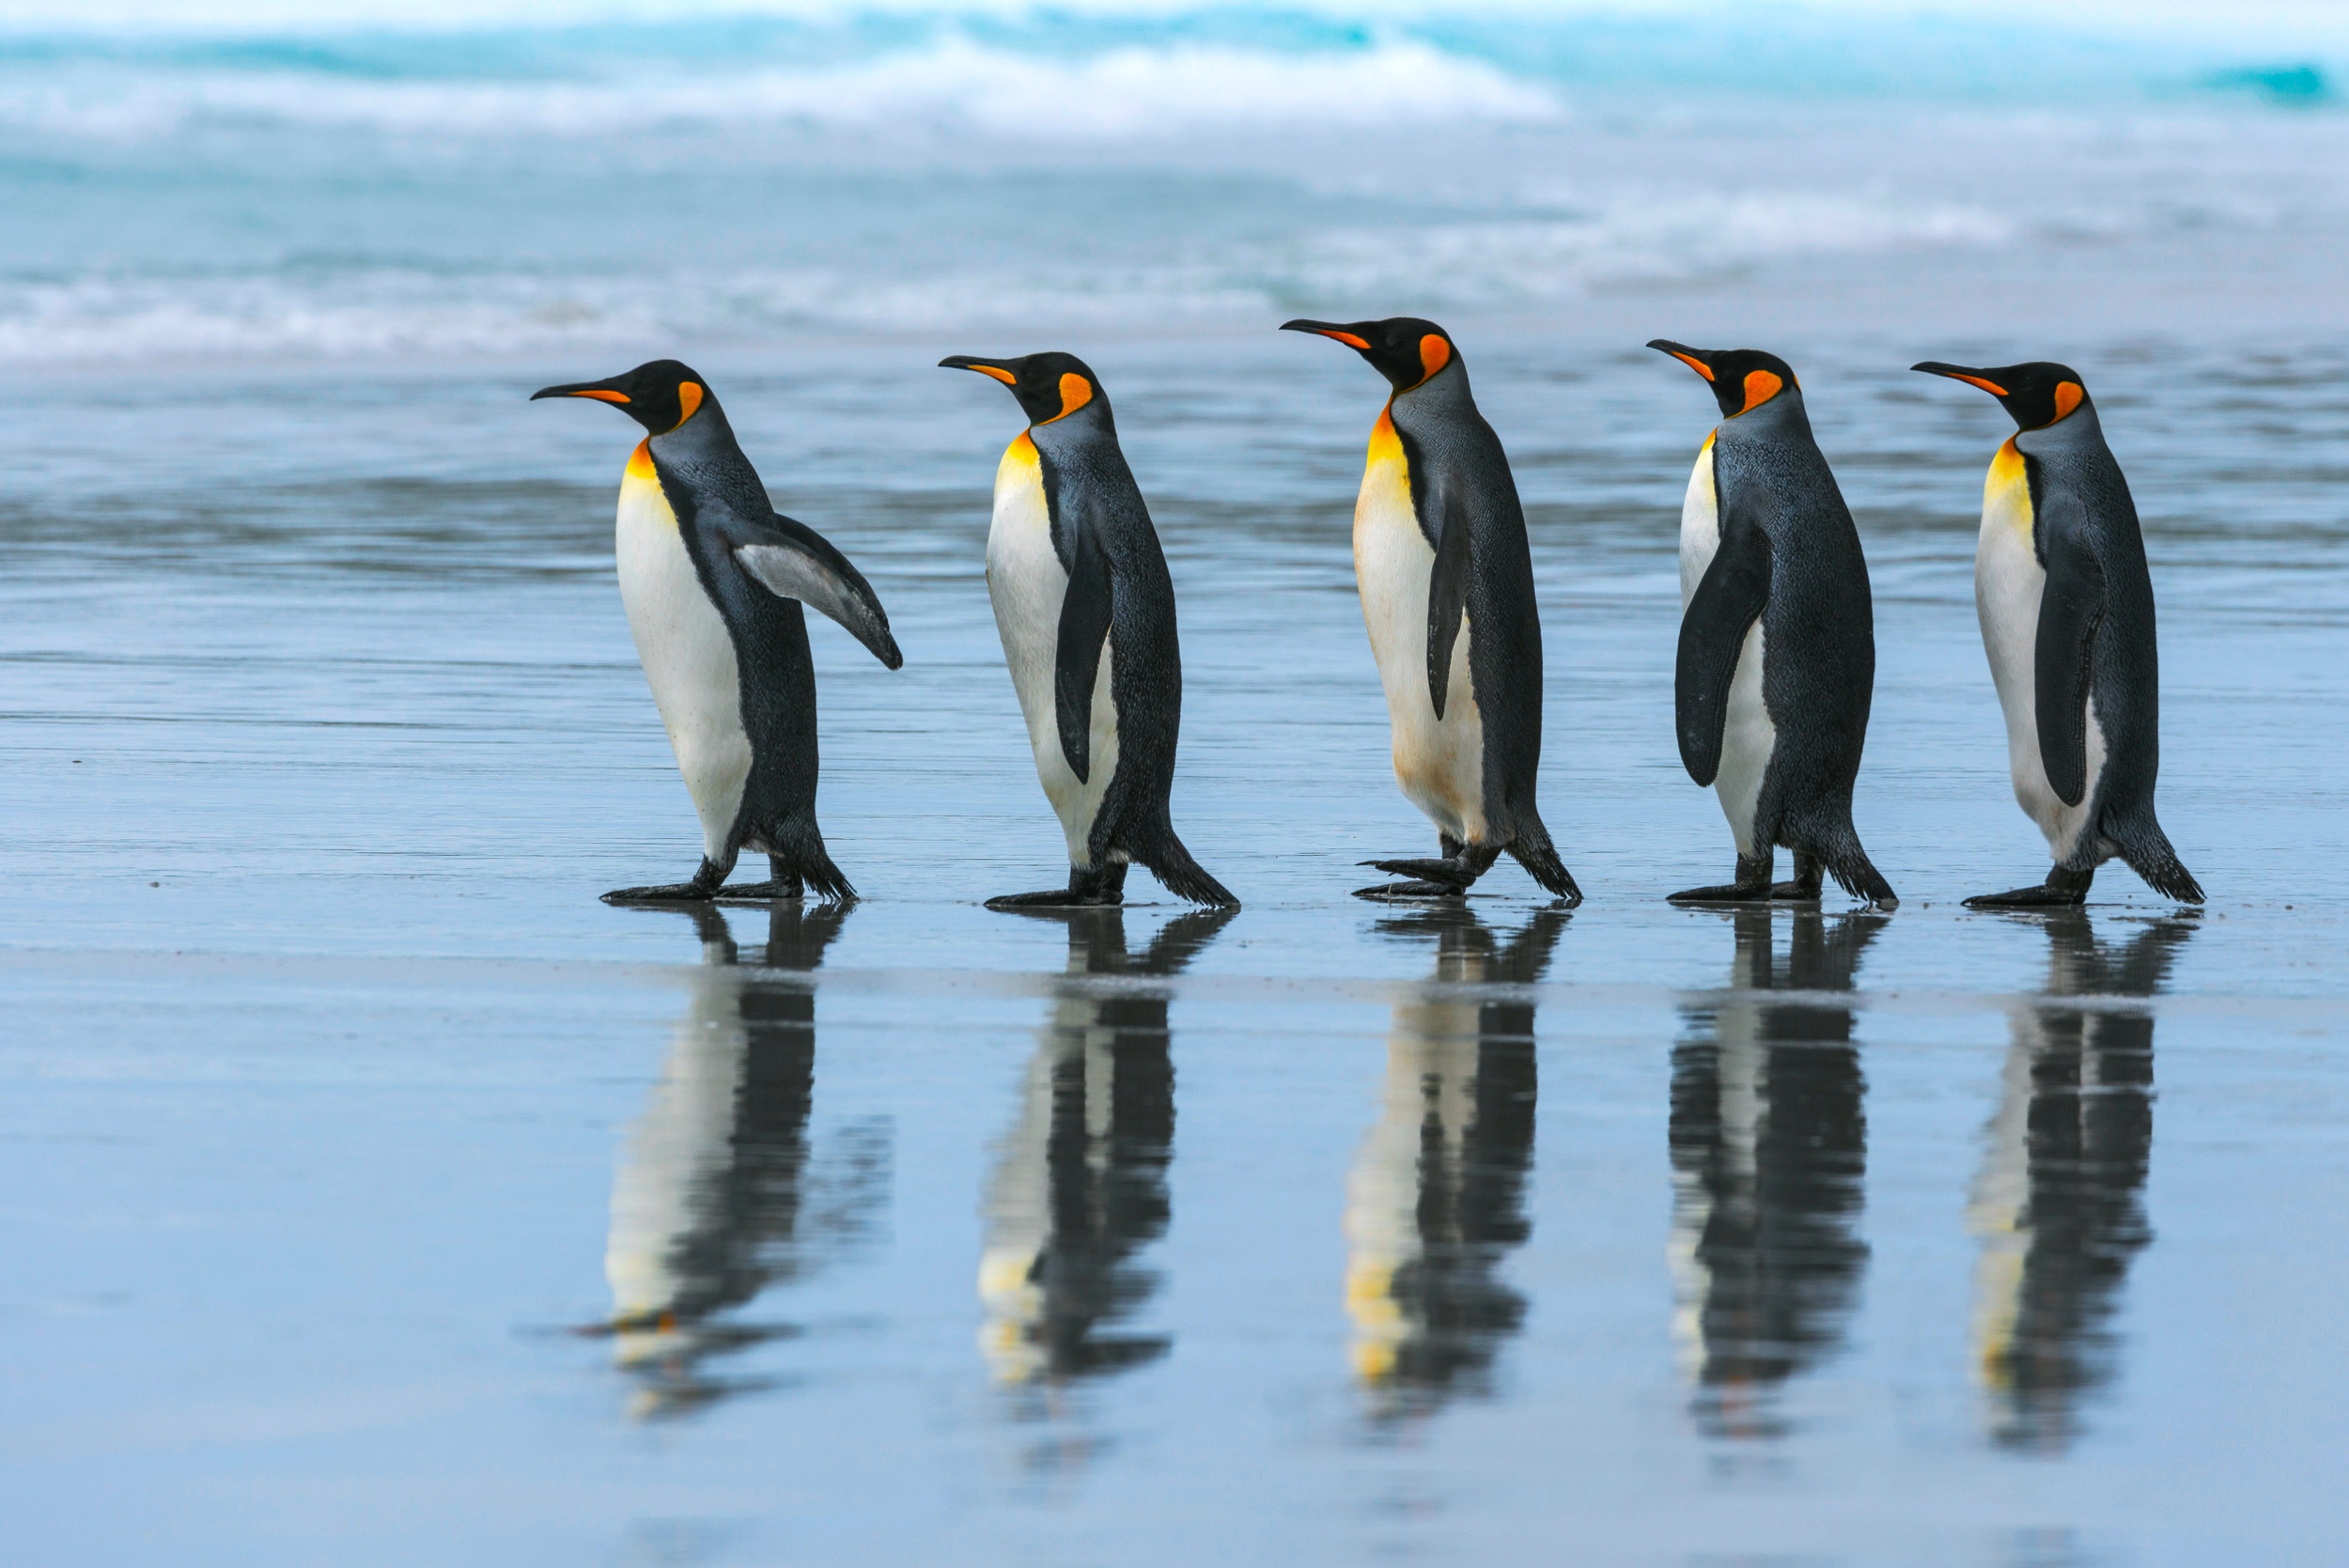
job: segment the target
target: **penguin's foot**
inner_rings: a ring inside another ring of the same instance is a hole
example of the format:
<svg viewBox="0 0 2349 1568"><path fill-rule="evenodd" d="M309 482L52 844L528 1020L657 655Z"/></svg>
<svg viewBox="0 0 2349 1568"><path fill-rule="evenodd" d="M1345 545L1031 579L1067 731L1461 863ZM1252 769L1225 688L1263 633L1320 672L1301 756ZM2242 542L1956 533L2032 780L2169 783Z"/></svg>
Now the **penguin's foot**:
<svg viewBox="0 0 2349 1568"><path fill-rule="evenodd" d="M1117 893L1103 893L1062 888L989 898L984 903L987 908L999 911L1041 908L1116 908L1122 906L1122 894Z"/></svg>
<svg viewBox="0 0 2349 1568"><path fill-rule="evenodd" d="M611 891L601 895L601 902L615 906L692 904L711 902L717 897L716 891L697 882L629 888Z"/></svg>
<svg viewBox="0 0 2349 1568"><path fill-rule="evenodd" d="M1965 908L1982 909L2077 908L2085 903L2086 889L2072 890L2043 884L2000 893L1968 897L1963 901Z"/></svg>
<svg viewBox="0 0 2349 1568"><path fill-rule="evenodd" d="M2076 908L2083 905L2093 878L2093 869L2076 873L2059 866L2051 868L2044 884L1992 894L1979 895L1963 900L1966 908L1984 909Z"/></svg>
<svg viewBox="0 0 2349 1568"><path fill-rule="evenodd" d="M1354 896L1371 901L1395 903L1465 899L1466 884L1424 879L1411 879L1390 884L1355 890ZM1392 864L1381 864L1380 869L1393 869Z"/></svg>
<svg viewBox="0 0 2349 1568"><path fill-rule="evenodd" d="M1772 884L1767 891L1767 900L1773 903L1783 903L1815 905L1822 902L1822 886L1817 883L1806 884L1798 880Z"/></svg>
<svg viewBox="0 0 2349 1568"><path fill-rule="evenodd" d="M717 902L729 904L741 903L766 903L801 900L804 896L804 887L797 877L786 880L772 879L759 883L728 885L721 889L715 896Z"/></svg>
<svg viewBox="0 0 2349 1568"><path fill-rule="evenodd" d="M1795 898L1806 878L1798 865L1797 881L1774 886L1770 879L1771 859L1740 856L1737 862L1737 880L1731 884L1691 889L1669 894L1667 901L1673 904L1749 904L1768 903L1781 896L1780 887L1789 890L1785 896ZM1810 897L1814 902L1817 896L1815 880Z"/></svg>
<svg viewBox="0 0 2349 1568"><path fill-rule="evenodd" d="M1473 884L1486 867L1476 864L1461 857L1449 857L1442 859L1402 859L1371 861L1357 862L1395 876L1438 884L1462 891Z"/></svg>

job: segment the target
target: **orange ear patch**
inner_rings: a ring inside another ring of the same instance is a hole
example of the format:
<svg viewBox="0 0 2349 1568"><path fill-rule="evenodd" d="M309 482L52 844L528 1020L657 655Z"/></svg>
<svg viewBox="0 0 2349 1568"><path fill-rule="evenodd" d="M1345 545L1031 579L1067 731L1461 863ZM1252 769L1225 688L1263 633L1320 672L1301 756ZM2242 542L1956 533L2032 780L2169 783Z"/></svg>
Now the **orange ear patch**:
<svg viewBox="0 0 2349 1568"><path fill-rule="evenodd" d="M2086 398L2085 388L2076 381L2065 380L2058 383L2054 393L2055 419L2049 423L2059 422L2072 414Z"/></svg>
<svg viewBox="0 0 2349 1568"><path fill-rule="evenodd" d="M1750 411L1767 402L1783 389L1785 382L1776 374L1763 368L1748 372L1743 384L1745 400L1741 412Z"/></svg>
<svg viewBox="0 0 2349 1568"><path fill-rule="evenodd" d="M696 382L687 380L679 383L677 394L681 411L678 427L692 417L703 402L705 396L704 388Z"/></svg>
<svg viewBox="0 0 2349 1568"><path fill-rule="evenodd" d="M1094 385L1085 378L1072 372L1064 374L1060 380L1059 388L1062 403L1061 412L1046 423L1050 423L1068 416L1088 404L1094 397Z"/></svg>
<svg viewBox="0 0 2349 1568"><path fill-rule="evenodd" d="M590 398L618 405L628 405L631 400L627 395L612 390L594 389L576 392L568 396Z"/></svg>
<svg viewBox="0 0 2349 1568"><path fill-rule="evenodd" d="M1423 381L1433 377L1450 364L1453 356L1452 347L1444 337L1429 333L1421 338L1419 348L1423 372Z"/></svg>

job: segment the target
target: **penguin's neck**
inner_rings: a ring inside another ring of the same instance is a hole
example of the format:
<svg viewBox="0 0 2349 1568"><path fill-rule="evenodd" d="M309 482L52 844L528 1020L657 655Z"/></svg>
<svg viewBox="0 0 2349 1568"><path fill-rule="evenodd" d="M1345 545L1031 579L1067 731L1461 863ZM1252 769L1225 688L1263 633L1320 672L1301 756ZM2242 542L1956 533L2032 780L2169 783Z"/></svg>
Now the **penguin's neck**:
<svg viewBox="0 0 2349 1568"><path fill-rule="evenodd" d="M1133 483L1117 440L1113 423L1104 399L1098 398L1069 414L1031 427L1028 435L1060 482L1105 480L1129 488Z"/></svg>
<svg viewBox="0 0 2349 1568"><path fill-rule="evenodd" d="M1757 408L1721 422L1717 430L1717 440L1726 446L1749 442L1779 443L1791 441L1815 443L1799 390L1789 386Z"/></svg>
<svg viewBox="0 0 2349 1568"><path fill-rule="evenodd" d="M1455 359L1434 376L1408 390L1397 394L1389 401L1389 415L1399 430L1410 431L1450 422L1477 413L1465 365Z"/></svg>
<svg viewBox="0 0 2349 1568"><path fill-rule="evenodd" d="M2051 425L2018 432L2013 440L2017 449L2029 457L2045 461L2078 460L2108 451L2093 404L2084 401L2072 413Z"/></svg>
<svg viewBox="0 0 2349 1568"><path fill-rule="evenodd" d="M736 465L750 466L721 407L710 397L679 427L649 438L647 444L654 457L662 464L674 470L696 473L708 473Z"/></svg>

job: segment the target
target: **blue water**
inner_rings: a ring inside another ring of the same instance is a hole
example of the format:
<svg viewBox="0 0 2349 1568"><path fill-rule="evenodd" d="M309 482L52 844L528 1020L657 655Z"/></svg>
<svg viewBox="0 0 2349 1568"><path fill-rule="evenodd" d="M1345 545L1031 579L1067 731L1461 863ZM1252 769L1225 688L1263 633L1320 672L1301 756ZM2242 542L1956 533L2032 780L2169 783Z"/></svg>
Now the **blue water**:
<svg viewBox="0 0 2349 1568"><path fill-rule="evenodd" d="M915 15L477 31L10 37L0 57L0 352L16 389L0 494L0 1555L31 1562L1487 1562L2086 1564L2337 1561L2349 1113L2342 1048L2349 508L2349 138L2322 38L2291 47L1930 23L1400 21L1225 10L1151 20ZM842 545L885 599L909 661L894 675L818 624L826 838L867 900L849 911L623 912L595 894L690 871L699 841L613 591L610 508L633 429L611 411L525 396L677 352L715 386L780 505ZM1678 504L1711 400L1644 339L1766 346L1793 361L1870 555L1880 662L1858 824L1904 901L1893 917L1675 911L1660 894L1728 871L1719 811L1680 770L1670 721ZM1546 639L1544 812L1590 901L1568 917L1506 865L1452 915L1360 904L1361 859L1429 846L1393 783L1346 537L1377 379L1277 321L1407 310L1453 328L1525 496ZM938 357L1051 346L1083 353L1105 384L1179 589L1187 683L1176 822L1244 909L1190 916L1136 877L1137 908L1077 921L989 914L979 901L1055 877L1061 839L1036 787L981 577L989 489L1012 405ZM2036 875L1970 602L1975 513L2001 413L1905 365L2046 357L2085 374L2142 510L2162 623L2164 821L2213 902L2181 916L2112 867L2078 918L1976 916L1955 901Z"/></svg>

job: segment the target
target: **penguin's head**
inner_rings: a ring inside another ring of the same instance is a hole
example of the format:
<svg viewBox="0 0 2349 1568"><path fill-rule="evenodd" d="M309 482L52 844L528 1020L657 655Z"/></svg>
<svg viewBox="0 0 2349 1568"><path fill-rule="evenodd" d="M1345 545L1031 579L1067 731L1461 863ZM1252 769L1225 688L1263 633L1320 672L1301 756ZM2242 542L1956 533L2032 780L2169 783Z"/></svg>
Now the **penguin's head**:
<svg viewBox="0 0 2349 1568"><path fill-rule="evenodd" d="M666 359L650 362L606 380L548 386L532 395L532 400L552 397L583 397L614 404L656 436L673 432L715 400L700 375L680 362Z"/></svg>
<svg viewBox="0 0 2349 1568"><path fill-rule="evenodd" d="M1709 383L1724 417L1732 419L1759 408L1790 388L1799 393L1799 384L1790 365L1775 355L1756 349L1706 350L1658 338L1645 345L1681 361Z"/></svg>
<svg viewBox="0 0 2349 1568"><path fill-rule="evenodd" d="M2082 380L2075 370L2059 363L2034 362L2001 367L1974 368L1925 361L1911 369L1964 381L1996 396L2023 431L2040 428L2061 422L2090 401Z"/></svg>
<svg viewBox="0 0 2349 1568"><path fill-rule="evenodd" d="M1000 381L1011 390L1033 426L1051 424L1088 407L1107 405L1097 378L1082 361L1066 352L1045 351L1009 359L991 359L967 355L951 355L940 361L940 367L970 370Z"/></svg>
<svg viewBox="0 0 2349 1568"><path fill-rule="evenodd" d="M1340 324L1299 318L1283 323L1281 329L1320 334L1353 349L1387 378L1398 395L1423 384L1460 359L1455 346L1442 327L1423 318L1401 317L1379 320Z"/></svg>

